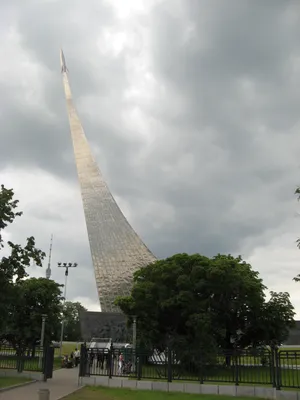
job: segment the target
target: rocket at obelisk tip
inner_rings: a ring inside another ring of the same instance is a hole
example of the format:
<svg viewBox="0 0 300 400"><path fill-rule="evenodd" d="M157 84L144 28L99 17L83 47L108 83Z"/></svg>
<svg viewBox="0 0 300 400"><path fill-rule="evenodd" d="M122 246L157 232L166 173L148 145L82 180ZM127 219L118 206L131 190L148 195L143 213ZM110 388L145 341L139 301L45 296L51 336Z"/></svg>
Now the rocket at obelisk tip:
<svg viewBox="0 0 300 400"><path fill-rule="evenodd" d="M64 54L62 48L60 51L61 70L62 74L63 72L67 72L68 70L66 66L66 64Z"/></svg>

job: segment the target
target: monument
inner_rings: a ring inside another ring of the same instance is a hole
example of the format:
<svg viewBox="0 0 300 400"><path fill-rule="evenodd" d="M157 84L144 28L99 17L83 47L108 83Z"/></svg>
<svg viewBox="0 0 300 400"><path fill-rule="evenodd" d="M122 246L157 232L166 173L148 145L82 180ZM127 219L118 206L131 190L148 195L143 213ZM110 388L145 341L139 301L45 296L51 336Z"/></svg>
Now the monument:
<svg viewBox="0 0 300 400"><path fill-rule="evenodd" d="M78 115L74 106L68 76L68 71L62 49L60 55L62 75L70 127L78 176L79 180L84 211L98 294L102 312L109 313L120 312L114 304L116 297L129 295L132 287L133 272L157 260L132 228L115 201L93 157L86 137Z"/></svg>

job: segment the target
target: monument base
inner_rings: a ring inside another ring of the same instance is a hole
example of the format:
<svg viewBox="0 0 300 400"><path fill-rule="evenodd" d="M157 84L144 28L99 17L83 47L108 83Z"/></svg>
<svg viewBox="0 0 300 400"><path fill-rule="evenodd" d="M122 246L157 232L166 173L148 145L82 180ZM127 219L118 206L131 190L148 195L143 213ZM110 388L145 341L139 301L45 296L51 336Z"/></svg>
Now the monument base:
<svg viewBox="0 0 300 400"><path fill-rule="evenodd" d="M131 330L127 326L127 319L125 315L121 313L114 313L96 312L82 311L79 316L80 320L81 331L82 339L87 342L89 342L94 338L111 338L114 343L132 343L132 334Z"/></svg>

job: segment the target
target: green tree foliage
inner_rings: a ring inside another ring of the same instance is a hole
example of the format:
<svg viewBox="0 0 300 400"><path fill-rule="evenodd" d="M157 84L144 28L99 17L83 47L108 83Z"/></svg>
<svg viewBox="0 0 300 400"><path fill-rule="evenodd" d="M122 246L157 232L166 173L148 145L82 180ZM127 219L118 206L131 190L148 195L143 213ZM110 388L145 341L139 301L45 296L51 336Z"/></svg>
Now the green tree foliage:
<svg viewBox="0 0 300 400"><path fill-rule="evenodd" d="M3 184L2 186L1 184L0 197L0 243L2 247L3 245L3 241L1 233L2 230L8 226L8 224L12 223L17 216L21 216L23 212L15 212L14 210L17 208L18 204L18 200L13 200L14 193L12 189L6 189Z"/></svg>
<svg viewBox="0 0 300 400"><path fill-rule="evenodd" d="M258 317L250 327L249 325L248 335L252 338L252 342L257 346L267 344L271 346L280 346L288 337L290 329L294 326L294 316L295 314L293 305L291 304L289 292L280 292L278 293L271 291L269 301L265 302Z"/></svg>
<svg viewBox="0 0 300 400"><path fill-rule="evenodd" d="M298 202L300 199L300 187L296 187L298 188L295 190L295 194L297 195ZM292 279L296 282L299 282L300 280L300 274L297 275L297 276ZM300 250L300 238L298 238L296 242L297 244L297 246Z"/></svg>
<svg viewBox="0 0 300 400"><path fill-rule="evenodd" d="M22 350L29 347L34 348L41 336L42 316L43 314L47 316L45 326L45 343L48 343L59 336L60 324L62 309L62 299L61 286L52 280L41 278L31 278L20 281L14 285L14 301L9 307L9 317L7 323L5 338L17 348Z"/></svg>
<svg viewBox="0 0 300 400"><path fill-rule="evenodd" d="M237 347L255 346L259 344L270 344L271 340L283 341L288 333L288 329L293 320L293 307L290 302L287 294L272 293L270 301L266 302L264 293L266 288L256 271L240 257L234 257L230 255L220 255L210 258L197 254L192 255L178 254L164 260L160 260L136 272L134 276L134 283L131 296L117 298L116 303L128 317L130 322L132 315L136 315L138 323L138 333L140 341L146 345L160 349L164 349L171 342L173 348L180 349L188 349L193 351L210 352L217 348L229 349ZM272 324L263 323L276 317ZM258 329L257 321L261 322Z"/></svg>
<svg viewBox="0 0 300 400"><path fill-rule="evenodd" d="M32 237L27 238L24 248L23 247L8 240L6 248L5 247L2 232L8 225L14 222L15 218L22 215L22 212L16 210L18 206L18 200L14 200L14 193L12 189L7 189L1 184L0 193L0 250L5 251L6 255L0 258L0 316L0 333L5 326L8 313L8 305L13 302L14 296L13 290L14 286L14 281L19 282L27 276L26 269L31 263L33 261L39 266L41 266L45 253L35 247L35 239Z"/></svg>
<svg viewBox="0 0 300 400"><path fill-rule="evenodd" d="M78 302L74 302L66 301L63 307L64 329L64 341L81 341L81 331L80 324L79 315L81 311L87 311L87 309L81 305L82 304Z"/></svg>

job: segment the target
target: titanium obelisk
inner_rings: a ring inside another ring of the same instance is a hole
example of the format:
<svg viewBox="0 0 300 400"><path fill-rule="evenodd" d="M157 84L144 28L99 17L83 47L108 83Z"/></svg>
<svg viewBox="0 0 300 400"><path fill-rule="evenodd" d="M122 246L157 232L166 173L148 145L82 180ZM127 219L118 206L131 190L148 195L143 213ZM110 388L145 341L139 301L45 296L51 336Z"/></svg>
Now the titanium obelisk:
<svg viewBox="0 0 300 400"><path fill-rule="evenodd" d="M93 157L79 117L73 104L64 54L61 49L60 56L63 81L75 158L80 185L85 217L94 269L98 293L102 312L119 312L118 308L113 304L116 297L130 294L132 286L133 273L138 269L155 261L156 259L130 225L111 194Z"/></svg>

